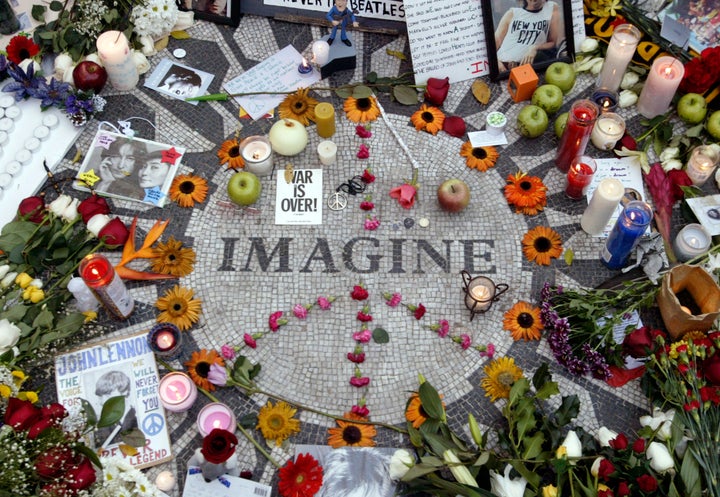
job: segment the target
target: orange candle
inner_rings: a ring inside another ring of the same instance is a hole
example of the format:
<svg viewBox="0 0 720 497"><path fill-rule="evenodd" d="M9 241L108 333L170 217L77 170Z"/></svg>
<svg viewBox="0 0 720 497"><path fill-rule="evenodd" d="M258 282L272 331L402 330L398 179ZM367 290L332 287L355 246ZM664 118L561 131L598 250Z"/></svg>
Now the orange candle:
<svg viewBox="0 0 720 497"><path fill-rule="evenodd" d="M335 132L335 112L333 107L330 103L322 102L315 106L315 113L318 136L326 138L332 137Z"/></svg>

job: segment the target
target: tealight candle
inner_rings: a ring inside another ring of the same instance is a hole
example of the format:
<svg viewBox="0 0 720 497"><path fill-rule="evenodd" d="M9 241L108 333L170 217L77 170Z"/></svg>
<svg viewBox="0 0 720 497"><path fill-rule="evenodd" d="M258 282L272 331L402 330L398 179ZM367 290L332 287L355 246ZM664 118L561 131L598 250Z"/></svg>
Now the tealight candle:
<svg viewBox="0 0 720 497"><path fill-rule="evenodd" d="M301 75L305 75L310 74L313 70L311 65L310 65L305 57L303 57L301 62L298 66L298 71Z"/></svg>
<svg viewBox="0 0 720 497"><path fill-rule="evenodd" d="M625 132L625 122L623 118L617 114L610 112L600 114L593 128L591 135L591 140L594 146L600 150L610 150L616 145L617 141L621 139Z"/></svg>
<svg viewBox="0 0 720 497"><path fill-rule="evenodd" d="M12 175L6 172L2 172L4 173L0 173L0 188L4 189L8 187L12 182Z"/></svg>
<svg viewBox="0 0 720 497"><path fill-rule="evenodd" d="M5 166L5 171L9 174L14 176L21 172L22 166L19 162L13 160L13 161L8 162Z"/></svg>
<svg viewBox="0 0 720 497"><path fill-rule="evenodd" d="M45 140L49 137L50 133L50 128L44 125L39 125L41 126L36 127L33 133L34 137L40 140Z"/></svg>
<svg viewBox="0 0 720 497"><path fill-rule="evenodd" d="M128 40L124 33L117 31L106 31L97 38L96 44L99 57L107 73L109 81L114 88L123 91L134 89L139 79L137 68L132 56Z"/></svg>
<svg viewBox="0 0 720 497"><path fill-rule="evenodd" d="M329 57L330 45L324 40L317 40L313 42L312 49L313 57L313 61L320 66L324 66L329 61Z"/></svg>
<svg viewBox="0 0 720 497"><path fill-rule="evenodd" d="M706 253L710 247L711 241L711 237L705 228L701 224L693 223L687 225L680 231L675 239L673 246L675 254L680 262L685 262L702 255Z"/></svg>
<svg viewBox="0 0 720 497"><path fill-rule="evenodd" d="M318 153L320 161L323 165L331 165L335 163L336 159L337 149L337 145L333 142L329 140L325 140L320 142L318 146Z"/></svg>
<svg viewBox="0 0 720 497"><path fill-rule="evenodd" d="M245 170L259 176L267 176L272 173L273 167L272 147L269 140L263 136L249 136L240 143L241 154L245 162Z"/></svg>
<svg viewBox="0 0 720 497"><path fill-rule="evenodd" d="M702 186L712 174L718 162L719 158L715 148L706 145L702 145L693 149L690 158L687 163L686 172L689 177L695 186Z"/></svg>
<svg viewBox="0 0 720 497"><path fill-rule="evenodd" d="M14 127L14 122L11 118L7 117L2 117L4 118L0 118L0 131L7 132L5 133L10 133L13 131Z"/></svg>
<svg viewBox="0 0 720 497"><path fill-rule="evenodd" d="M14 157L16 161L20 163L21 165L25 165L29 163L31 161L32 157L32 153L29 149L23 148L16 153Z"/></svg>
<svg viewBox="0 0 720 497"><path fill-rule="evenodd" d="M6 118L7 117L14 120L18 120L21 116L22 115L22 111L19 106L15 105L12 106L8 107L7 107L4 114Z"/></svg>
<svg viewBox="0 0 720 497"><path fill-rule="evenodd" d="M323 138L330 138L335 132L335 113L334 108L330 103L324 102L319 102L315 108L315 119L318 135Z"/></svg>
<svg viewBox="0 0 720 497"><path fill-rule="evenodd" d="M8 133L4 131L0 131L0 147L4 146L7 142L8 144Z"/></svg>
<svg viewBox="0 0 720 497"><path fill-rule="evenodd" d="M32 153L36 152L40 147L41 145L41 140L34 136L25 141L24 145L25 149L26 149Z"/></svg>
<svg viewBox="0 0 720 497"><path fill-rule="evenodd" d="M162 405L168 411L177 413L184 412L190 409L197 398L198 392L197 388L188 375L181 372L173 372L166 375L161 379L159 387L159 394Z"/></svg>
<svg viewBox="0 0 720 497"><path fill-rule="evenodd" d="M627 203L611 231L601 252L601 260L609 269L621 269L626 263L630 255L645 232L653 217L652 209L647 203L640 201L632 201Z"/></svg>
<svg viewBox="0 0 720 497"><path fill-rule="evenodd" d="M600 235L616 210L625 192L624 185L618 179L612 178L604 178L599 183L593 194L589 204L587 208L582 215L580 224L583 230L590 235Z"/></svg>
<svg viewBox="0 0 720 497"><path fill-rule="evenodd" d="M486 118L486 130L488 134L495 135L499 135L503 133L507 122L506 116L502 112L494 111L488 114Z"/></svg>
<svg viewBox="0 0 720 497"><path fill-rule="evenodd" d="M0 96L0 107L5 108L11 107L11 106L15 105L15 98L11 95L6 94Z"/></svg>
<svg viewBox="0 0 720 497"><path fill-rule="evenodd" d="M596 163L591 157L585 156L580 156L574 160L569 169L566 179L566 185L565 192L568 197L575 200L581 199L590 183L596 170Z"/></svg>
<svg viewBox="0 0 720 497"><path fill-rule="evenodd" d="M152 349L156 356L167 360L171 360L178 357L182 351L183 337L182 333L177 326L170 323L159 323L152 328L148 334L147 339L149 347Z"/></svg>
<svg viewBox="0 0 720 497"><path fill-rule="evenodd" d="M608 88L598 88L592 93L591 100L597 104L600 109L601 113L610 112L614 112L618 105L619 97L617 92Z"/></svg>
<svg viewBox="0 0 720 497"><path fill-rule="evenodd" d="M53 129L59 125L59 119L57 115L53 114L48 114L44 115L42 120L42 124L50 129Z"/></svg>
<svg viewBox="0 0 720 497"><path fill-rule="evenodd" d="M203 407L198 415L197 422L197 426L200 433L203 437L207 436L213 429L221 429L233 432L235 431L236 417L227 405L217 402L213 402Z"/></svg>
<svg viewBox="0 0 720 497"><path fill-rule="evenodd" d="M605 59L598 80L598 86L615 91L619 89L623 76L628 65L634 54L642 35L638 28L630 24L623 24L615 27L607 50Z"/></svg>
<svg viewBox="0 0 720 497"><path fill-rule="evenodd" d="M568 120L558 145L558 149L555 161L556 166L563 172L567 172L573 160L578 156L583 155L593 129L593 126L599 114L599 110L596 104L590 100L586 99L581 99L573 102L568 115Z"/></svg>
<svg viewBox="0 0 720 497"><path fill-rule="evenodd" d="M476 302L471 302L469 308L473 308L477 311L487 310L490 306L492 299L491 291L486 285L478 284L469 289L468 296L469 297Z"/></svg>
<svg viewBox="0 0 720 497"><path fill-rule="evenodd" d="M668 56L665 56L655 59L648 75L637 104L637 112L648 119L666 113L684 75L684 68L682 63L678 59Z"/></svg>

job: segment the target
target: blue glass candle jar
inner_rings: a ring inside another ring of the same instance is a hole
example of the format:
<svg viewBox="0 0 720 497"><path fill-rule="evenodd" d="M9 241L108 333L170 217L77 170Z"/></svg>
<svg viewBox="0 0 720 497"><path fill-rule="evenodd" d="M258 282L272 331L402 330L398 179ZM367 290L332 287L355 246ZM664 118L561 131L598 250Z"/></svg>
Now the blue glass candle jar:
<svg viewBox="0 0 720 497"><path fill-rule="evenodd" d="M653 217L652 209L647 203L640 201L632 201L627 203L617 220L607 239L605 246L601 253L601 259L606 266L611 269L620 269L625 266L631 253L645 232Z"/></svg>

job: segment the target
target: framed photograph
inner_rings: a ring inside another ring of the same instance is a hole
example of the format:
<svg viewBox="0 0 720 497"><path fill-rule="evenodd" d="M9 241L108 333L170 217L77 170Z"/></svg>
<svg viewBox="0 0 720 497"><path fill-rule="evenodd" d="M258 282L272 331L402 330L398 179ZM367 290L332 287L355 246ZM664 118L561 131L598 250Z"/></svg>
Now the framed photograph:
<svg viewBox="0 0 720 497"><path fill-rule="evenodd" d="M144 86L155 90L168 96L182 100L204 94L212 81L215 75L169 60L169 58L164 58L158 64L151 74L145 80ZM186 103L196 105L199 101L192 101Z"/></svg>
<svg viewBox="0 0 720 497"><path fill-rule="evenodd" d="M178 0L181 10L194 10L196 18L206 20L220 24L225 24L237 27L239 23L240 15L240 0Z"/></svg>
<svg viewBox="0 0 720 497"><path fill-rule="evenodd" d="M571 11L571 0L494 0L482 2L482 6L487 48L490 65L490 76L493 81L507 78L512 68L529 63L537 72L541 72L554 61L570 62L574 53L573 30Z"/></svg>

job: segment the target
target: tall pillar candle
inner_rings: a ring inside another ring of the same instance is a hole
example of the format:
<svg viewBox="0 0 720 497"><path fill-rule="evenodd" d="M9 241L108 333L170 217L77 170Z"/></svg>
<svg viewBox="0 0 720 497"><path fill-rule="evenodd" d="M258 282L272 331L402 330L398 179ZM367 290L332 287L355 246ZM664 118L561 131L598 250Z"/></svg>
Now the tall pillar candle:
<svg viewBox="0 0 720 497"><path fill-rule="evenodd" d="M335 132L335 112L333 107L330 103L324 102L319 102L315 108L315 115L318 135L323 138L329 138L333 136Z"/></svg>
<svg viewBox="0 0 720 497"><path fill-rule="evenodd" d="M602 234L608 222L616 210L625 192L624 185L618 179L612 178L604 178L599 183L592 196L589 204L582 216L580 224L583 230L590 235L598 235Z"/></svg>
<svg viewBox="0 0 720 497"><path fill-rule="evenodd" d="M106 31L99 36L96 43L99 57L107 73L109 81L114 88L121 91L131 90L137 85L139 78L138 71L132 56L128 41L124 33L117 31Z"/></svg>
<svg viewBox="0 0 720 497"><path fill-rule="evenodd" d="M678 59L668 56L665 56L656 58L649 72L644 86L641 92L637 105L637 112L647 118L652 118L662 114L666 113L684 75L684 68L682 63Z"/></svg>
<svg viewBox="0 0 720 497"><path fill-rule="evenodd" d="M587 99L581 99L574 102L573 103L569 112L567 123L560 140L555 161L556 166L563 172L568 172L572 161L578 156L583 154L591 135L593 127L599 113L599 108L595 103Z"/></svg>
<svg viewBox="0 0 720 497"><path fill-rule="evenodd" d="M619 89L623 76L628 65L634 54L642 35L638 28L630 24L623 24L615 27L613 34L609 43L602 69L598 79L597 87L603 87L615 91Z"/></svg>
<svg viewBox="0 0 720 497"><path fill-rule="evenodd" d="M715 148L707 145L702 145L693 149L690 158L687 163L686 172L689 177L695 186L702 186L710 176L718 163L719 155Z"/></svg>
<svg viewBox="0 0 720 497"><path fill-rule="evenodd" d="M609 269L620 269L625 266L632 252L645 232L653 217L652 209L647 203L640 201L630 201L624 208L609 235L601 254L601 260Z"/></svg>

